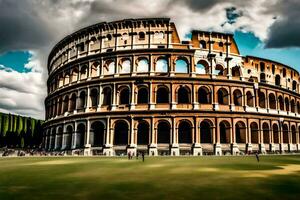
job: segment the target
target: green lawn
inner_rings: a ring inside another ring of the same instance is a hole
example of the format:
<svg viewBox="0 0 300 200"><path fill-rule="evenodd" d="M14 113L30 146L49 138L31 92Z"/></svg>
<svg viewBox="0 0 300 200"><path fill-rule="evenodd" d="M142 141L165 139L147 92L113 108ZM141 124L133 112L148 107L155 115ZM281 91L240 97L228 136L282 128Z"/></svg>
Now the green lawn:
<svg viewBox="0 0 300 200"><path fill-rule="evenodd" d="M48 199L64 200L69 199L117 199L149 199L153 200L168 199L285 199L300 199L300 155L292 156L261 156L261 162L257 163L254 156L248 157L207 157L163 157L147 158L144 163L140 160L128 160L124 158L82 157L52 157L30 158L0 158L0 200L15 199L35 199L39 200Z"/></svg>

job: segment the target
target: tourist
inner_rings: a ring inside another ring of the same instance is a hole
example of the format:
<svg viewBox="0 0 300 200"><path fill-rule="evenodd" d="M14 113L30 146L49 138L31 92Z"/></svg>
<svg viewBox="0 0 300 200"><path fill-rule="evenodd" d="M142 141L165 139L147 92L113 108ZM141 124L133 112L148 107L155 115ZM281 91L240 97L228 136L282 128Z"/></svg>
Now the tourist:
<svg viewBox="0 0 300 200"><path fill-rule="evenodd" d="M144 159L145 157L144 152L142 152L142 159L144 163Z"/></svg>
<svg viewBox="0 0 300 200"><path fill-rule="evenodd" d="M255 154L257 162L259 162L259 155L257 151Z"/></svg>

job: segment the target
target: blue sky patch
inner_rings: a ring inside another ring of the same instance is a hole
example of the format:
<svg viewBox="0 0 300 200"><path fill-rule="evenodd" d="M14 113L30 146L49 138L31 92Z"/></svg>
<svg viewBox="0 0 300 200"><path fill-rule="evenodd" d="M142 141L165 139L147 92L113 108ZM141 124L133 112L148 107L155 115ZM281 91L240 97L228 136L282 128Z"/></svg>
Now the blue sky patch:
<svg viewBox="0 0 300 200"><path fill-rule="evenodd" d="M28 52L30 51L10 51L3 54L0 54L0 64L13 69L19 72L28 72L32 70L28 69L27 69L24 67L26 63L28 63L29 60L31 56L32 55Z"/></svg>

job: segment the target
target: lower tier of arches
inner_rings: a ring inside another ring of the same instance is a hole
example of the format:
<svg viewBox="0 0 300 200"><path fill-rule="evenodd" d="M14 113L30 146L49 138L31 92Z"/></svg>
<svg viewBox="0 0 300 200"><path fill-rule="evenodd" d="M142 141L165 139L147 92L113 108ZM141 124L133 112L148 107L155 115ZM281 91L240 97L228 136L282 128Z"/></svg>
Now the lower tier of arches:
<svg viewBox="0 0 300 200"><path fill-rule="evenodd" d="M49 151L64 151L69 153L87 155L106 155L110 156L131 153L135 155L140 151L146 152L150 155L194 155L213 154L217 155L247 153L248 152L259 151L263 153L276 152L295 152L300 151L300 121L292 119L276 118L261 116L246 117L230 116L220 116L216 117L210 116L126 116L94 117L82 118L74 120L68 119L64 120L63 123L49 124L45 127L43 142L43 147Z"/></svg>

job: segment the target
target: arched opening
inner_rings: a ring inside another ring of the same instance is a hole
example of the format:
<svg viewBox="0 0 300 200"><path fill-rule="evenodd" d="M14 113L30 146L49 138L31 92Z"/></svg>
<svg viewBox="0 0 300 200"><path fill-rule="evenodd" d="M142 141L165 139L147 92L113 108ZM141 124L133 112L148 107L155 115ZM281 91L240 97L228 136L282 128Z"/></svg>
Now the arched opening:
<svg viewBox="0 0 300 200"><path fill-rule="evenodd" d="M260 82L265 83L266 81L266 77L265 73L260 73Z"/></svg>
<svg viewBox="0 0 300 200"><path fill-rule="evenodd" d="M145 33L143 32L139 32L138 37L139 35L139 40L145 40Z"/></svg>
<svg viewBox="0 0 300 200"><path fill-rule="evenodd" d="M266 108L265 95L262 91L260 91L258 92L259 102L259 106L262 108Z"/></svg>
<svg viewBox="0 0 300 200"><path fill-rule="evenodd" d="M269 144L270 142L270 138L269 125L267 123L263 123L263 128L262 126L263 132L263 142L261 143Z"/></svg>
<svg viewBox="0 0 300 200"><path fill-rule="evenodd" d="M221 121L223 122L220 122L219 127L220 139L220 143L226 144L224 143L230 143L230 126L229 122L225 121Z"/></svg>
<svg viewBox="0 0 300 200"><path fill-rule="evenodd" d="M76 82L78 79L78 68L74 68L71 73L71 78L70 82Z"/></svg>
<svg viewBox="0 0 300 200"><path fill-rule="evenodd" d="M144 58L143 58L138 61L137 70L135 71L140 72L148 72L149 70L149 63L148 59Z"/></svg>
<svg viewBox="0 0 300 200"><path fill-rule="evenodd" d="M215 70L214 74L217 75L226 75L224 69L222 65L218 64L217 64L215 68Z"/></svg>
<svg viewBox="0 0 300 200"><path fill-rule="evenodd" d="M55 138L56 134L56 130L55 127L52 131L51 135L51 139L50 144L51 145L50 148L52 150L54 150L55 146ZM26 141L26 143L29 142L31 141ZM29 138L28 138L29 140L31 139Z"/></svg>
<svg viewBox="0 0 300 200"><path fill-rule="evenodd" d="M169 103L169 91L167 87L166 87L160 86L162 87L158 87L156 94L156 103Z"/></svg>
<svg viewBox="0 0 300 200"><path fill-rule="evenodd" d="M142 87L138 89L138 96L137 103L140 104L148 104L148 100L149 98L148 93L148 89L146 87Z"/></svg>
<svg viewBox="0 0 300 200"><path fill-rule="evenodd" d="M115 72L115 62L111 60L107 60L109 61L106 61L103 67L103 74L106 75L114 74Z"/></svg>
<svg viewBox="0 0 300 200"><path fill-rule="evenodd" d="M92 107L97 107L98 106L98 102L99 98L98 90L94 88L95 89L92 89L90 94L91 104Z"/></svg>
<svg viewBox="0 0 300 200"><path fill-rule="evenodd" d="M236 91L235 89L233 93L234 99L234 105L237 106L242 106L242 98L243 96L240 90L236 89Z"/></svg>
<svg viewBox="0 0 300 200"><path fill-rule="evenodd" d="M199 74L205 74L209 73L209 65L205 60L201 60L197 62L196 67L196 73Z"/></svg>
<svg viewBox="0 0 300 200"><path fill-rule="evenodd" d="M292 144L296 144L297 142L297 138L296 140L297 135L296 131L296 127L294 125L292 126L291 127L292 140Z"/></svg>
<svg viewBox="0 0 300 200"><path fill-rule="evenodd" d="M80 70L80 78L81 80L86 79L88 74L88 70L86 65L83 65Z"/></svg>
<svg viewBox="0 0 300 200"><path fill-rule="evenodd" d="M202 121L200 124L200 143L211 143L209 144L213 143L212 136L212 123L208 121Z"/></svg>
<svg viewBox="0 0 300 200"><path fill-rule="evenodd" d="M276 98L274 94L272 93L270 93L269 96L269 105L270 109L276 109Z"/></svg>
<svg viewBox="0 0 300 200"><path fill-rule="evenodd" d="M184 59L178 59L177 61L176 59L175 68L175 72L178 73L188 73L189 71L188 66L188 62Z"/></svg>
<svg viewBox="0 0 300 200"><path fill-rule="evenodd" d="M188 87L185 87L183 86L178 89L177 100L178 104L186 104L190 103L190 91Z"/></svg>
<svg viewBox="0 0 300 200"><path fill-rule="evenodd" d="M202 87L199 88L198 93L198 102L201 104L210 104L211 102L211 93L207 87L202 86Z"/></svg>
<svg viewBox="0 0 300 200"><path fill-rule="evenodd" d="M235 137L236 143L246 143L246 127L244 122L240 121L236 123L235 126Z"/></svg>
<svg viewBox="0 0 300 200"><path fill-rule="evenodd" d="M272 141L276 144L279 144L279 129L277 124L273 124L272 128L273 130L273 140L275 141Z"/></svg>
<svg viewBox="0 0 300 200"><path fill-rule="evenodd" d="M291 106L291 112L294 113L295 113L295 103L294 99L292 99L290 104Z"/></svg>
<svg viewBox="0 0 300 200"><path fill-rule="evenodd" d="M298 100L297 105L297 113L300 114L300 104Z"/></svg>
<svg viewBox="0 0 300 200"><path fill-rule="evenodd" d="M114 145L127 145L128 143L128 133L129 129L128 124L124 121L118 121L115 123L114 132Z"/></svg>
<svg viewBox="0 0 300 200"><path fill-rule="evenodd" d="M76 108L76 98L77 98L75 93L74 92L71 96L70 100L69 104L70 102L70 112L73 112Z"/></svg>
<svg viewBox="0 0 300 200"><path fill-rule="evenodd" d="M68 111L69 103L69 97L66 95L63 102L63 113L67 112Z"/></svg>
<svg viewBox="0 0 300 200"><path fill-rule="evenodd" d="M98 75L99 64L100 63L96 62L92 64L91 69L91 77L97 77Z"/></svg>
<svg viewBox="0 0 300 200"><path fill-rule="evenodd" d="M228 96L228 91L224 88L220 88L217 93L218 101L219 104L222 105L228 105L229 103L228 98L229 94Z"/></svg>
<svg viewBox="0 0 300 200"><path fill-rule="evenodd" d="M287 124L284 124L283 127L283 143L284 143L288 144L289 142L289 135L288 134L289 132Z"/></svg>
<svg viewBox="0 0 300 200"><path fill-rule="evenodd" d="M285 100L285 107L287 112L290 110L289 101L288 97L286 97Z"/></svg>
<svg viewBox="0 0 300 200"><path fill-rule="evenodd" d="M278 97L279 107L281 111L284 111L284 101L282 96L280 96Z"/></svg>
<svg viewBox="0 0 300 200"><path fill-rule="evenodd" d="M105 127L103 123L99 121L96 121L91 124L90 144L91 142L92 147L99 147L103 146L105 142L104 143Z"/></svg>
<svg viewBox="0 0 300 200"><path fill-rule="evenodd" d="M70 80L70 75L69 74L65 74L64 81L64 85L65 85L69 84Z"/></svg>
<svg viewBox="0 0 300 200"><path fill-rule="evenodd" d="M156 66L156 72L158 72L167 73L168 71L168 63L167 59L163 58L161 58L157 60L156 64L155 68Z"/></svg>
<svg viewBox="0 0 300 200"><path fill-rule="evenodd" d="M235 77L240 77L241 75L240 71L240 67L238 66L236 66L232 68L232 76Z"/></svg>
<svg viewBox="0 0 300 200"><path fill-rule="evenodd" d="M102 105L107 106L107 105L110 106L112 102L112 92L110 87L105 87L102 92L103 96L103 101Z"/></svg>
<svg viewBox="0 0 300 200"><path fill-rule="evenodd" d="M62 148L63 136L63 128L61 127L59 127L57 133L57 143L56 148L60 150Z"/></svg>
<svg viewBox="0 0 300 200"><path fill-rule="evenodd" d="M247 100L247 106L253 107L254 105L253 97L254 99L254 97L250 91L249 90L246 94Z"/></svg>
<svg viewBox="0 0 300 200"><path fill-rule="evenodd" d="M206 49L206 42L203 40L202 39L199 43L200 48L202 49Z"/></svg>
<svg viewBox="0 0 300 200"><path fill-rule="evenodd" d="M280 86L281 86L281 79L280 75L276 75L275 78L275 85Z"/></svg>
<svg viewBox="0 0 300 200"><path fill-rule="evenodd" d="M178 128L178 139L179 143L191 144L192 142L192 127L190 123L187 121L184 120L180 121Z"/></svg>
<svg viewBox="0 0 300 200"><path fill-rule="evenodd" d="M85 108L86 100L86 95L85 91L81 91L83 92L80 92L79 98L78 109L84 109Z"/></svg>
<svg viewBox="0 0 300 200"><path fill-rule="evenodd" d="M292 90L295 91L297 90L297 83L294 79L292 83Z"/></svg>
<svg viewBox="0 0 300 200"><path fill-rule="evenodd" d="M170 133L171 135L170 131L171 129L169 123L165 121L160 121L157 126L157 143L161 143L168 144L170 143Z"/></svg>
<svg viewBox="0 0 300 200"><path fill-rule="evenodd" d="M258 126L256 122L252 122L250 125L251 133L251 143L256 144L258 144L259 140L259 131Z"/></svg>
<svg viewBox="0 0 300 200"><path fill-rule="evenodd" d="M76 148L83 148L84 146L85 139L85 135L86 129L84 124L82 123L80 123L77 127L77 133L76 144Z"/></svg>
<svg viewBox="0 0 300 200"><path fill-rule="evenodd" d="M119 73L125 74L126 73L130 73L131 69L131 61L128 59L124 59L119 67Z"/></svg>
<svg viewBox="0 0 300 200"><path fill-rule="evenodd" d="M68 127L67 125L66 131L65 142L66 140L65 145L65 149L71 149L72 141L72 139L73 129L71 125L69 125Z"/></svg>
<svg viewBox="0 0 300 200"><path fill-rule="evenodd" d="M124 88L120 90L120 95L119 104L122 105L128 105L130 101L130 97L129 88L125 87Z"/></svg>
<svg viewBox="0 0 300 200"><path fill-rule="evenodd" d="M149 144L149 125L146 121L143 121L139 122L137 129L137 145L145 145Z"/></svg>

